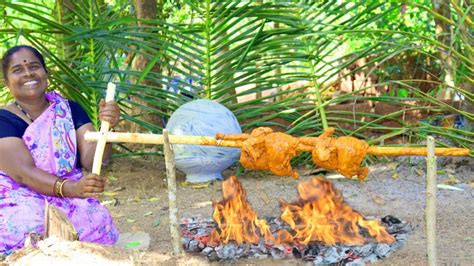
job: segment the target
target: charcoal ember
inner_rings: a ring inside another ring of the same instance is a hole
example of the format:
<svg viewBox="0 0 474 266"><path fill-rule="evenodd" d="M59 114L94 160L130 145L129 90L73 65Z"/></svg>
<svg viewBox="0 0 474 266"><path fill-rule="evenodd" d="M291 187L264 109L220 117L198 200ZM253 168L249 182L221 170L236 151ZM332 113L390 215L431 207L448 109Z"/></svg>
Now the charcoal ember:
<svg viewBox="0 0 474 266"><path fill-rule="evenodd" d="M216 251L214 250L213 250L207 255L207 259L211 262L219 261L220 259Z"/></svg>
<svg viewBox="0 0 474 266"><path fill-rule="evenodd" d="M209 261L232 260L247 257L255 259L264 259L271 256L276 259L300 258L304 260L311 261L315 265L327 264L348 265L361 265L374 262L387 256L402 247L406 241L409 233L412 229L410 224L392 216L386 216L381 219L388 232L395 237L396 241L390 245L381 243L369 243L357 246L350 246L340 245L328 246L313 242L308 245L294 244L282 244L266 243L263 239L255 244L243 244L237 245L234 241L225 245L221 244L216 247L207 246L210 234L217 226L215 222L210 219L205 220L201 219L191 219L181 220L187 223L181 224L182 238L183 247L188 251L193 252L201 252ZM291 233L293 233L289 226L278 218L267 218L268 224L272 232L276 235L278 230L286 230ZM362 235L371 238L367 230L361 228Z"/></svg>
<svg viewBox="0 0 474 266"><path fill-rule="evenodd" d="M257 252L264 253L268 253L268 250L264 242L262 241L261 241L257 244L251 244L251 250L256 250Z"/></svg>
<svg viewBox="0 0 474 266"><path fill-rule="evenodd" d="M229 243L218 249L218 248L215 249L219 258L224 259L233 259L238 258L238 246L236 243L232 242Z"/></svg>
<svg viewBox="0 0 474 266"><path fill-rule="evenodd" d="M247 249L245 244L241 244L240 246L239 244L235 255L236 258L244 257L248 257L248 249Z"/></svg>
<svg viewBox="0 0 474 266"><path fill-rule="evenodd" d="M401 223L399 224L393 224L389 226L388 225L387 231L388 233L393 235L395 234L406 233L404 234L411 232L411 225L408 223Z"/></svg>
<svg viewBox="0 0 474 266"><path fill-rule="evenodd" d="M212 252L214 251L214 248L208 246L206 247L203 249L202 249L201 253L207 256Z"/></svg>
<svg viewBox="0 0 474 266"><path fill-rule="evenodd" d="M277 244L279 245L274 245L273 248L270 248L270 253L274 259L282 259L293 258L292 248L290 245L284 244Z"/></svg>
<svg viewBox="0 0 474 266"><path fill-rule="evenodd" d="M254 254L250 257L257 259L264 259L268 258L269 255L267 254L260 253L256 253Z"/></svg>
<svg viewBox="0 0 474 266"><path fill-rule="evenodd" d="M252 248L252 244L248 243L244 243L239 245L239 250L242 250L243 253L248 254Z"/></svg>
<svg viewBox="0 0 474 266"><path fill-rule="evenodd" d="M196 235L202 236L205 235L209 235L209 233L207 229L208 228L204 228L200 227L201 228L196 228L196 229L192 231L194 231Z"/></svg>
<svg viewBox="0 0 474 266"><path fill-rule="evenodd" d="M254 244L248 244L248 248L249 248L247 253L249 257L257 258L258 259L263 259L268 257L268 250L266 246L261 242L262 243Z"/></svg>
<svg viewBox="0 0 474 266"><path fill-rule="evenodd" d="M317 255L319 254L320 250L320 249L319 245L315 244L309 244L309 245L303 252L303 259L306 260L314 260Z"/></svg>
<svg viewBox="0 0 474 266"><path fill-rule="evenodd" d="M381 217L381 221L385 224L389 226L392 226L394 224L401 224L402 222L402 221L395 217L391 215L388 215L386 216L382 218Z"/></svg>
<svg viewBox="0 0 474 266"><path fill-rule="evenodd" d="M343 260L346 256L345 252L341 250L334 246L330 246L324 251L323 255L324 259L323 263L332 264L332 263L336 263Z"/></svg>
<svg viewBox="0 0 474 266"><path fill-rule="evenodd" d="M338 252L341 256L342 257L342 261L340 261L340 263L345 264L345 263L353 261L361 256L359 255L361 246L348 246L343 245L339 246L336 246L336 248Z"/></svg>
<svg viewBox="0 0 474 266"><path fill-rule="evenodd" d="M293 256L296 258L302 258L302 253L298 248L294 246L292 249Z"/></svg>
<svg viewBox="0 0 474 266"><path fill-rule="evenodd" d="M266 258L270 255L266 252L265 253L255 249L252 249L247 253L248 257L253 258L261 259Z"/></svg>
<svg viewBox="0 0 474 266"><path fill-rule="evenodd" d="M313 264L316 265L324 265L324 259L323 255L319 255L315 257L313 261Z"/></svg>
<svg viewBox="0 0 474 266"><path fill-rule="evenodd" d="M364 257L366 257L372 254L373 254L376 244L374 243L368 243L370 244L366 244L358 248L357 252L359 256Z"/></svg>
<svg viewBox="0 0 474 266"><path fill-rule="evenodd" d="M203 249L199 247L200 242L198 240L192 239L187 243L186 248L186 250L193 252L198 252L202 250Z"/></svg>
<svg viewBox="0 0 474 266"><path fill-rule="evenodd" d="M375 248L374 252L379 258L383 258L387 256L391 253L392 249L390 245L383 243L379 243Z"/></svg>
<svg viewBox="0 0 474 266"><path fill-rule="evenodd" d="M401 242L403 243L407 240L408 234L406 233L402 234L398 234L394 236L397 242Z"/></svg>
<svg viewBox="0 0 474 266"><path fill-rule="evenodd" d="M292 252L294 257L297 258L303 258L303 255L305 251L308 247L305 245L300 244L296 243L295 242L292 246Z"/></svg>

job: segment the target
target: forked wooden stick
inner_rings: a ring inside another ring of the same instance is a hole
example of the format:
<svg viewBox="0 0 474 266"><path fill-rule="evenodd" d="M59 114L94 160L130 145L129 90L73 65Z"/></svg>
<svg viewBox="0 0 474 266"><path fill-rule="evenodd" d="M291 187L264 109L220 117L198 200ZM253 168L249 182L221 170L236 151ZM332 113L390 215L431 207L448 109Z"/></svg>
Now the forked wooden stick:
<svg viewBox="0 0 474 266"><path fill-rule="evenodd" d="M180 144L201 145L210 146L233 147L242 148L243 140L219 140L213 137L205 136L187 136L169 135L169 140L171 144ZM157 134L125 133L109 132L107 136L107 142L141 143L142 144L163 144L163 135ZM390 156L416 155L421 156L427 156L427 149L424 147L388 147L370 146L367 151L367 155ZM460 148L435 148L435 155L440 156L468 156L470 153L470 149ZM85 141L97 141L102 135L98 132L87 132L85 135ZM297 151L312 151L313 146L301 144L297 147Z"/></svg>
<svg viewBox="0 0 474 266"><path fill-rule="evenodd" d="M100 132L95 132L99 134L98 135L96 140L97 142L92 169L92 173L100 175L103 157L105 146L108 140L107 136L110 127L109 122L105 121L101 121L101 125ZM106 97L106 102L112 101L114 99L115 91L115 83L109 82L107 86Z"/></svg>

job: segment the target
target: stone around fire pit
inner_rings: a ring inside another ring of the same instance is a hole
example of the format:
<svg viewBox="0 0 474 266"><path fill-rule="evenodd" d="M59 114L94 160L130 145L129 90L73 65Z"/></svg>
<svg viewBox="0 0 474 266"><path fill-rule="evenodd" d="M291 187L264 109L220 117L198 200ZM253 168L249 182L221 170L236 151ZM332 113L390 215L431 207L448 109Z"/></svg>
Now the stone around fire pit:
<svg viewBox="0 0 474 266"><path fill-rule="evenodd" d="M392 235L397 240L391 244L372 242L367 243L363 245L353 246L339 244L335 245L325 245L321 243L310 243L309 245L291 244L277 244L273 245L267 244L262 240L256 244L252 244L246 243L239 245L233 242L226 244L221 244L215 247L207 245L211 231L217 226L215 222L210 219L190 218L185 218L181 220L182 240L184 249L189 252L199 252L206 257L210 261L230 261L242 258L259 259L269 258L278 259L301 259L307 261L312 261L315 265L328 264L357 265L361 265L383 259L388 256L393 252L401 248L407 239L407 235L411 231L411 227L408 223L401 221L395 217L389 215L381 218L381 224L387 228L388 233ZM283 229L290 230L292 229L278 218L267 218L268 223L273 233Z"/></svg>

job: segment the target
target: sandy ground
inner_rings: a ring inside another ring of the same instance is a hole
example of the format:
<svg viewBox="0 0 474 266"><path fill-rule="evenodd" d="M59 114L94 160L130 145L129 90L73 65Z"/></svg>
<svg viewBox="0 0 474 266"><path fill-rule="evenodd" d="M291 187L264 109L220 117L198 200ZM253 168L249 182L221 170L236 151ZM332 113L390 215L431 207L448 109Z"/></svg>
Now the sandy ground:
<svg viewBox="0 0 474 266"><path fill-rule="evenodd" d="M109 185L102 201L109 202L108 206L121 232L131 232L144 231L150 235L151 241L149 248L143 252L134 252L135 259L142 265L174 264L187 265L204 265L209 263L197 254L187 254L182 258L175 260L170 256L171 252L168 211L168 197L165 179L165 171L163 159L155 157L147 159L118 158L107 168L106 175L109 179ZM336 187L341 190L347 202L354 208L366 216L384 216L390 214L411 223L413 231L409 236L407 244L400 250L377 264L384 265L425 265L427 261L424 217L425 197L425 163L423 158L396 158L388 162L370 166L371 172L366 182L341 179L332 179ZM438 257L440 265L474 265L474 227L472 226L474 206L474 162L471 158L443 159L438 160L439 183L449 182L464 191L438 189L437 229ZM275 176L265 172L249 171L243 173L239 178L247 192L249 201L260 217L267 216L278 216L280 212L278 200L292 201L296 199L296 186L300 181L309 179L315 173L314 169L298 169L301 175L300 180ZM185 176L178 172L178 195L179 217L199 216L212 217L212 200L221 200L221 182L214 182L206 186L197 186L183 183ZM244 260L232 264L269 265L303 265L308 264L298 260L284 261L265 260L261 261ZM228 169L223 175L228 176L235 173L235 169Z"/></svg>

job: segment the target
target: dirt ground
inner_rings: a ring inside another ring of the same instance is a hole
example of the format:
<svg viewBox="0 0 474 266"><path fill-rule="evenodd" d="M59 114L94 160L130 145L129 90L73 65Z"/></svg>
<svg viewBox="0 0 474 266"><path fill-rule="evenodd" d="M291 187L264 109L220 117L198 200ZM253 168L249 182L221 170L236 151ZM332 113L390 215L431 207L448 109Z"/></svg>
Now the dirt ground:
<svg viewBox="0 0 474 266"><path fill-rule="evenodd" d="M107 191L102 200L110 210L121 233L143 231L150 235L151 241L149 248L143 252L134 251L134 258L143 265L173 264L188 265L210 264L198 254L188 254L176 261L171 256L171 240L169 230L168 197L165 179L166 173L163 158L153 157L151 158L116 158L107 168L105 174L109 179ZM387 162L370 166L370 174L366 182L343 179L332 173L327 173L337 188L341 189L347 202L364 215L381 217L390 214L411 223L413 229L405 246L377 264L384 265L423 265L427 264L424 215L426 163L422 157L399 157ZM474 265L474 227L471 223L474 219L474 159L464 158L438 158L438 183L448 183L464 190L460 191L442 189L438 189L437 222L438 259L441 265ZM280 212L278 200L294 201L296 197L296 187L299 182L310 178L317 171L313 169L298 169L301 175L300 180L284 177L278 177L265 172L246 171L239 178L247 192L249 201L259 216L278 216ZM184 184L185 178L184 174L177 172L179 217L190 217L194 216L211 217L212 211L212 200L221 200L221 182L217 181L207 185L198 185ZM246 260L233 262L236 264L259 265L305 265L304 261ZM235 168L223 172L226 177L235 173Z"/></svg>

